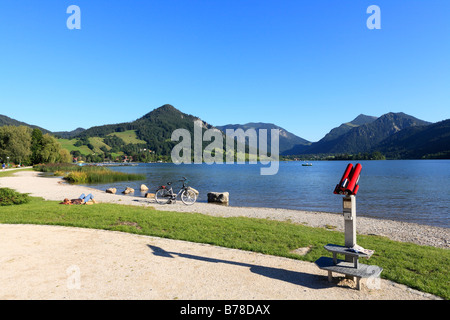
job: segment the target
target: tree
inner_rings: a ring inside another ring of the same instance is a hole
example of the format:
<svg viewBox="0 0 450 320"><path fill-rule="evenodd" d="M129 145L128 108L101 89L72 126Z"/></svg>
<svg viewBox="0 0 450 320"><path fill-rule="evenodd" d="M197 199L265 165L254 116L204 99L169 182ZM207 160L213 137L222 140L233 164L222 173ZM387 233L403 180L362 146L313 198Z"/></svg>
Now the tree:
<svg viewBox="0 0 450 320"><path fill-rule="evenodd" d="M69 152L68 150L61 148L59 151L60 158L59 162L64 163L71 163L72 161L72 156Z"/></svg>
<svg viewBox="0 0 450 320"><path fill-rule="evenodd" d="M32 164L36 164L44 162L43 161L41 157L41 152L43 145L42 146L43 139L43 135L41 130L36 128L32 130L31 137L31 155L30 159Z"/></svg>
<svg viewBox="0 0 450 320"><path fill-rule="evenodd" d="M50 134L46 134L42 136L42 148L40 151L39 155L42 162L47 163L52 163L59 162L60 160L60 154L61 146L57 139L50 135Z"/></svg>
<svg viewBox="0 0 450 320"><path fill-rule="evenodd" d="M27 160L31 153L30 147L31 145L31 129L25 126L2 126L0 129L0 158L5 162L7 161L15 163L20 163Z"/></svg>

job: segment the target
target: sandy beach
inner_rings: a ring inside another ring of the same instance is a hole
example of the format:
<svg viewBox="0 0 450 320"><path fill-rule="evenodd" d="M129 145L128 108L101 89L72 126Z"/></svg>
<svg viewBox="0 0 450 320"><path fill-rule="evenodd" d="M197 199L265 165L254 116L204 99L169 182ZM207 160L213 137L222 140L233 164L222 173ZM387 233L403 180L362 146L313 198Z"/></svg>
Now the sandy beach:
<svg viewBox="0 0 450 320"><path fill-rule="evenodd" d="M0 250L2 269L0 276L0 299L226 299L351 299L398 299L402 300L419 299L437 299L433 296L382 279L378 289L369 289L364 282L360 291L354 289L353 283L337 276L332 284L328 282L326 272L319 269L313 263L202 244L108 231L54 226L12 225L1 224L0 229L0 238L3 244ZM60 201L65 198L76 198L82 193L92 193L97 201L143 206L151 206L158 210L169 210L183 212L195 212L222 217L241 216L290 221L316 227L333 226L338 230L343 230L343 218L339 214L263 208L230 207L204 203L187 206L180 202L169 205L158 205L151 199L107 193L94 189L66 184L60 178L45 178L32 171L19 171L14 176L0 178L0 187L7 187L49 200ZM385 236L396 240L449 249L450 235L448 229L393 221L357 217L357 229L359 234L373 234Z"/></svg>

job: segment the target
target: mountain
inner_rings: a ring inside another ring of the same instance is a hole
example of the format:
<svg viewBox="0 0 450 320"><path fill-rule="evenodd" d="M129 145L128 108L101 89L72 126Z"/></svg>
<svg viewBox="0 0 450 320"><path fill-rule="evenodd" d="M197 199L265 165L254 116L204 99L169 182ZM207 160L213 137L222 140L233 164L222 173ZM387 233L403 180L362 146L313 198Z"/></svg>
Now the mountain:
<svg viewBox="0 0 450 320"><path fill-rule="evenodd" d="M51 132L47 130L37 126L28 124L11 118L4 115L0 115L0 127L3 126L7 125L18 126L26 126L32 128L32 129L37 128L41 130L45 135L45 133L49 133Z"/></svg>
<svg viewBox="0 0 450 320"><path fill-rule="evenodd" d="M450 158L450 119L435 123L430 123L406 114L389 112L378 118L361 114L351 121L332 129L320 141L312 143L293 134L275 124L265 123L232 124L215 127L202 121L203 130L213 128L224 131L231 129L235 130L239 128L246 130L253 128L258 132L259 129L280 129L280 154L305 156L314 155L338 155L379 152L390 158ZM168 160L172 150L178 141L171 142L172 132L177 129L186 129L193 136L195 120L202 120L195 116L183 113L171 105L166 104L149 112L137 120L115 124L109 124L86 129L81 128L71 131L54 132L53 134L63 138L59 140L63 146L77 157L80 153L89 161L103 161L98 156L113 160L125 155L132 155L135 161L157 161L160 154ZM33 128L38 128L45 133L50 132L42 128L12 119L0 114L0 126L7 125L19 126L23 125ZM203 146L209 145L210 141L204 141Z"/></svg>
<svg viewBox="0 0 450 320"><path fill-rule="evenodd" d="M281 155L284 152L293 148L294 146L299 145L306 146L312 143L308 141L291 133L283 128L273 124L269 123L263 123L259 122L257 123L235 124L229 124L221 126L216 126L216 128L221 129L225 134L227 129L233 129L231 130L242 129L245 131L249 129L255 129L258 135L259 133L259 129L267 129L267 138L270 142L270 135L271 129L279 129L280 136L279 137L279 151ZM258 139L259 142L259 136Z"/></svg>
<svg viewBox="0 0 450 320"><path fill-rule="evenodd" d="M171 139L172 132L177 129L187 129L193 136L194 128L194 120L201 120L203 129L214 128L197 117L182 112L171 105L166 104L146 114L142 117L134 121L116 124L92 127L82 132L76 137L85 139L88 138L99 137L104 138L104 142L110 146L129 142L133 140L134 149L147 148L157 154L170 155L172 149L179 142L172 142ZM118 141L123 139L125 131L133 137L128 141Z"/></svg>
<svg viewBox="0 0 450 320"><path fill-rule="evenodd" d="M329 141L333 140L346 133L352 129L361 125L373 122L377 119L377 117L364 115L365 114L360 114L353 120L349 122L341 124L340 126L333 129L320 140L321 141Z"/></svg>
<svg viewBox="0 0 450 320"><path fill-rule="evenodd" d="M302 154L339 154L348 153L352 154L357 153L374 151L374 147L389 136L409 127L430 125L430 123L416 118L401 112L395 113L389 112L372 121L369 117L357 117L353 128L347 128L345 132L337 135L336 132L330 136L333 130L329 134L319 141L313 144L308 148L302 151ZM370 121L357 126L357 122L361 123L361 121Z"/></svg>
<svg viewBox="0 0 450 320"><path fill-rule="evenodd" d="M315 143L312 143L310 148L303 144L293 146L291 149L284 151L283 155L296 155L304 153L322 153L321 151L332 147L336 142L338 138L346 133L352 129L364 124L370 123L376 120L377 117L360 114L354 120L342 124L338 127L334 128L322 138L322 139Z"/></svg>
<svg viewBox="0 0 450 320"><path fill-rule="evenodd" d="M432 124L423 126L414 126L406 128L398 132L393 134L378 144L375 148L387 156L393 158L415 158L450 158L450 119L449 119Z"/></svg>
<svg viewBox="0 0 450 320"><path fill-rule="evenodd" d="M86 130L87 129L81 128L77 128L77 129L70 131L53 132L51 133L57 137L59 137L65 139L71 139Z"/></svg>

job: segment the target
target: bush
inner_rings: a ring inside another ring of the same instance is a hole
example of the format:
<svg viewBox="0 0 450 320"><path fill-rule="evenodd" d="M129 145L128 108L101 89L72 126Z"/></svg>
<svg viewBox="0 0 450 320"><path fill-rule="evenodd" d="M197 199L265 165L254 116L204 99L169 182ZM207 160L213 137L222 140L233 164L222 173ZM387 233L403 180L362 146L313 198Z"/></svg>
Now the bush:
<svg viewBox="0 0 450 320"><path fill-rule="evenodd" d="M79 166L74 164L45 164L43 165L37 165L33 168L42 172L52 172L58 176L64 176L65 180L71 183L85 184L92 183L107 183L119 181L144 180L146 175L119 172L111 170L108 168L96 166L88 165Z"/></svg>
<svg viewBox="0 0 450 320"><path fill-rule="evenodd" d="M64 179L71 183L85 184L88 183L107 183L119 181L144 180L146 175L133 174L129 174L120 172L113 171L105 168L100 168L95 170L74 171L69 173Z"/></svg>
<svg viewBox="0 0 450 320"><path fill-rule="evenodd" d="M30 200L28 194L25 194L19 193L11 189L7 188L0 188L0 206L16 205L21 204L28 203Z"/></svg>

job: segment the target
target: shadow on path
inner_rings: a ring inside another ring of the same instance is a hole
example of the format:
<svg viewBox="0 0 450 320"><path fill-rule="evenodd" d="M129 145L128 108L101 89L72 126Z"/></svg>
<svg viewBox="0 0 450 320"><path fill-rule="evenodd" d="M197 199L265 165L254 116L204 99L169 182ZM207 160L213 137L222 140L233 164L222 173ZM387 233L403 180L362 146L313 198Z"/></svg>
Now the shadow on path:
<svg viewBox="0 0 450 320"><path fill-rule="evenodd" d="M183 253L169 252L159 247L151 245L146 245L152 250L154 255L173 259L175 255L182 258L191 259L212 263L222 263L244 267L249 268L251 272L270 278L314 289L323 289L330 288L329 284L323 276L288 270L278 268L268 267L252 264L220 259L205 257Z"/></svg>

